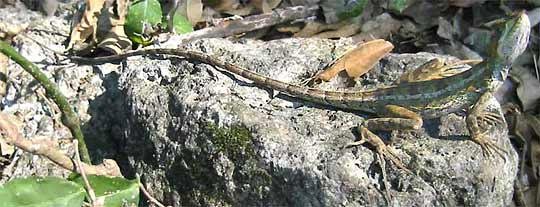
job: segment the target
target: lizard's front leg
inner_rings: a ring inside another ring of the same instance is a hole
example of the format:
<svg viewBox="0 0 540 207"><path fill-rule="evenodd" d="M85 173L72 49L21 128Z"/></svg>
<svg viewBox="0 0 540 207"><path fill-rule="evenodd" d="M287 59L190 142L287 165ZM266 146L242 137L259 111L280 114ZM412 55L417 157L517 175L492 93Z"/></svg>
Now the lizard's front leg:
<svg viewBox="0 0 540 207"><path fill-rule="evenodd" d="M394 105L385 105L383 115L387 115L387 118L375 118L367 120L358 127L360 136L360 140L347 145L347 147L360 145L367 142L374 146L380 157L389 159L400 168L409 172L410 172L396 155L393 149L385 145L380 137L371 132L373 130L383 130L387 131L394 130L417 130L422 126L423 122L421 116L403 107Z"/></svg>
<svg viewBox="0 0 540 207"><path fill-rule="evenodd" d="M485 156L492 156L494 152L498 154L504 158L503 153L508 153L504 149L500 147L486 136L489 130L489 127L482 129L480 126L481 123L485 123L490 126L504 123L504 118L498 113L489 112L486 110L490 100L494 98L490 92L486 92L479 98L477 102L469 111L466 120L467 127L471 136L471 140L475 142L480 145L482 149Z"/></svg>

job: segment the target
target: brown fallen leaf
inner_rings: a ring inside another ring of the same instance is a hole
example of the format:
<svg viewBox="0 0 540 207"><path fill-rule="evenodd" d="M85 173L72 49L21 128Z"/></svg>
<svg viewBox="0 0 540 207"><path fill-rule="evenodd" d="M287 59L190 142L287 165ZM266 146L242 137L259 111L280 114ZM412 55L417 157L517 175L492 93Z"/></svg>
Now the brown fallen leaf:
<svg viewBox="0 0 540 207"><path fill-rule="evenodd" d="M5 22L0 22L0 38L4 40L8 40L15 36L19 34L28 28L30 24L28 23L16 24L12 24Z"/></svg>
<svg viewBox="0 0 540 207"><path fill-rule="evenodd" d="M85 42L88 37L92 36L92 41L97 42L96 34L97 32L97 22L104 4L105 0L86 0L86 6L85 11L80 21L73 29L70 36L70 40L68 44L68 50L73 48L74 45L79 45Z"/></svg>
<svg viewBox="0 0 540 207"><path fill-rule="evenodd" d="M295 33L292 37L298 38L302 38L311 37L323 31L328 30L335 30L346 25L341 22L334 24L326 24L322 22L316 21L307 21L305 25L300 31L294 32Z"/></svg>
<svg viewBox="0 0 540 207"><path fill-rule="evenodd" d="M198 22L202 20L203 10L203 4L201 0L184 0L186 1L181 1L178 10L179 13L187 18L192 25L196 25Z"/></svg>
<svg viewBox="0 0 540 207"><path fill-rule="evenodd" d="M124 25L126 16L128 10L129 0L116 0L116 8L117 14L114 13L113 6L107 6L107 9L105 15L109 20L110 24L110 28L108 32L100 42L97 46L114 54L119 54L128 49L132 46L131 42L125 33L124 29Z"/></svg>
<svg viewBox="0 0 540 207"><path fill-rule="evenodd" d="M272 11L272 9L278 6L281 2L281 0L253 0L249 2L252 4L258 9L264 13L268 13Z"/></svg>
<svg viewBox="0 0 540 207"><path fill-rule="evenodd" d="M349 37L355 34L361 30L362 24L358 21L362 20L359 18L350 19L330 24L318 21L307 21L304 27L293 35L295 37L311 37L329 39L334 38ZM367 41L372 40L377 38L370 38L365 40ZM362 41L355 41L353 42L364 42Z"/></svg>
<svg viewBox="0 0 540 207"><path fill-rule="evenodd" d="M234 10L238 8L240 5L240 4L239 0L223 0L217 1L203 0L203 4L211 7L217 11L221 12L226 11Z"/></svg>
<svg viewBox="0 0 540 207"><path fill-rule="evenodd" d="M529 145L530 149L529 156L531 160L531 167L533 172L532 175L533 175L535 180L539 180L540 166L540 127L539 129L540 124L540 120L538 116L531 115L529 114L525 114L525 121L529 128L530 127L534 132L534 136L531 136L531 139L529 141ZM535 199L534 200L536 202L529 202L535 204L533 203L539 204L540 202L540 195L538 191L536 195L534 195ZM537 189L540 185L537 184ZM529 198L529 200L533 200L532 199ZM538 205L534 205L532 206L536 206Z"/></svg>
<svg viewBox="0 0 540 207"><path fill-rule="evenodd" d="M378 16L369 20L362 24L356 23L355 25L362 26L355 33L352 37L354 42L367 41L374 39L385 39L390 38L394 34L399 34L399 36L405 36L415 30L415 25L409 20L398 20L393 17L388 13L383 13Z"/></svg>
<svg viewBox="0 0 540 207"><path fill-rule="evenodd" d="M515 90L521 103L524 111L528 111L536 108L538 104L537 104L540 99L540 90L537 89L540 88L540 82L532 72L527 68L522 67L518 66L514 66L510 72L510 76L512 80L518 83L518 88Z"/></svg>
<svg viewBox="0 0 540 207"><path fill-rule="evenodd" d="M328 68L314 77L312 80L317 81L321 80L324 81L328 81L334 77L343 70L346 70L348 76L352 78L356 78L364 74L370 70L374 65L395 47L389 42L382 39L377 39L366 43L362 43L358 44L356 48L351 49L338 59Z"/></svg>
<svg viewBox="0 0 540 207"><path fill-rule="evenodd" d="M0 138L0 157L10 157L15 151L15 146L7 142L5 138L1 137ZM24 124L17 116L13 115L6 115L7 117L11 119L13 124L18 127L20 127L24 126Z"/></svg>

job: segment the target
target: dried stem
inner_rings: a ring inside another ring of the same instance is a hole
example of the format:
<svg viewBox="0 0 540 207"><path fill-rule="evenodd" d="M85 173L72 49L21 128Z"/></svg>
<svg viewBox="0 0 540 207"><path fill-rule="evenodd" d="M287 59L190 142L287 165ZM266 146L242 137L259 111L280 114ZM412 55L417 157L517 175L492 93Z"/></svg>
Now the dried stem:
<svg viewBox="0 0 540 207"><path fill-rule="evenodd" d="M243 18L243 19L227 21L219 25L202 29L186 34L176 36L181 40L173 40L170 42L187 42L203 38L214 38L227 37L276 25L282 23L301 19L305 19L311 16L315 16L319 10L318 6L307 7L303 6L296 6L294 7L289 7L281 9L275 9L270 13L266 13L258 15L254 15Z"/></svg>
<svg viewBox="0 0 540 207"><path fill-rule="evenodd" d="M148 199L151 203L153 203L159 207L165 207L165 206L152 196L150 194L146 189L143 183L141 182L140 181L139 175L135 175L137 176L137 180L139 180L139 187L143 193Z"/></svg>
<svg viewBox="0 0 540 207"><path fill-rule="evenodd" d="M56 143L48 139L24 139L19 132L19 130L16 125L12 123L8 116L1 112L0 113L0 129L1 137L9 144L11 144L27 152L46 157L53 162L64 168L73 172L78 172L71 158L64 154L57 148ZM122 177L119 167L114 160L106 159L100 165L92 165L85 163L81 163L81 168L88 174L97 175L118 176Z"/></svg>
<svg viewBox="0 0 540 207"><path fill-rule="evenodd" d="M75 153L76 155L75 160L75 164L81 175L85 185L86 190L88 193L91 206L95 206L95 204L96 198L95 193L88 180L86 174L85 170L81 167L81 163L82 164L79 156L79 152L77 140L74 140Z"/></svg>
<svg viewBox="0 0 540 207"><path fill-rule="evenodd" d="M40 69L34 64L15 51L11 46L3 41L0 41L0 52L4 54L17 63L26 71L32 75L44 88L48 97L52 99L58 105L62 112L62 121L65 126L68 127L73 137L79 141L79 148L81 151L81 159L86 163L91 163L89 153L85 143L84 137L80 128L80 123L78 115L74 111L70 105L67 99L60 91L54 82L50 81L46 75L42 73Z"/></svg>

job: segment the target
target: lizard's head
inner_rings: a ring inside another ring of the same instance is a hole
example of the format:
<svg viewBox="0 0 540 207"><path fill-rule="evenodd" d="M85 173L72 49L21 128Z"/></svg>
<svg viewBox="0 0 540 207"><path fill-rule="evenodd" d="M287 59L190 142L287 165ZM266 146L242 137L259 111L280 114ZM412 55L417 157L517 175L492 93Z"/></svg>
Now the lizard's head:
<svg viewBox="0 0 540 207"><path fill-rule="evenodd" d="M496 26L496 44L493 45L496 46L492 52L492 57L499 58L506 64L511 64L517 57L523 53L527 46L529 38L530 30L530 24L528 16L522 11L505 20Z"/></svg>

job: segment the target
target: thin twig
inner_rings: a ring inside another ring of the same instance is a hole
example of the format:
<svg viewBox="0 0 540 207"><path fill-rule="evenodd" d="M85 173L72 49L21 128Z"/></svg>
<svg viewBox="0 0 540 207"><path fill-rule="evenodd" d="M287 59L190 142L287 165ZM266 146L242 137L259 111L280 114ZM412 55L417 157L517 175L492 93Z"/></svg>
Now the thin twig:
<svg viewBox="0 0 540 207"><path fill-rule="evenodd" d="M78 146L77 140L74 140L75 154L75 164L77 167L78 171L81 175L85 185L85 187L89 195L89 201L91 205L91 206L95 206L95 204L96 198L95 193L88 180L84 169L81 167L81 163Z"/></svg>
<svg viewBox="0 0 540 207"><path fill-rule="evenodd" d="M141 183L140 178L138 174L136 176L139 181L139 187L143 193L151 203L153 203L159 207L166 207L162 204L156 199L152 196L150 194L146 189L146 188L142 182Z"/></svg>
<svg viewBox="0 0 540 207"><path fill-rule="evenodd" d="M76 172L76 167L70 157L64 154L57 148L56 143L48 139L24 139L19 132L19 130L16 125L12 123L8 116L1 112L0 113L0 139L4 139L9 144L11 144L27 152L43 156L62 167L73 172ZM81 169L84 169L87 174L98 175L118 176L123 177L117 164L114 160L106 159L100 165L92 165L85 163L81 163Z"/></svg>
<svg viewBox="0 0 540 207"><path fill-rule="evenodd" d="M535 67L535 71L537 80L540 80L539 73L539 68L537 62L537 56L533 54L533 62Z"/></svg>
<svg viewBox="0 0 540 207"><path fill-rule="evenodd" d="M307 7L303 6L296 6L294 7L289 7L281 9L275 9L270 13L249 16L242 19L227 21L220 25L215 26L202 29L187 34L172 36L168 36L169 40L164 40L170 42L175 42L173 44L184 43L203 38L214 38L227 37L264 28L290 21L301 19L305 19L309 17L317 15L319 8L318 6Z"/></svg>

